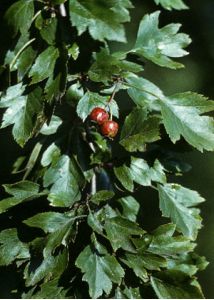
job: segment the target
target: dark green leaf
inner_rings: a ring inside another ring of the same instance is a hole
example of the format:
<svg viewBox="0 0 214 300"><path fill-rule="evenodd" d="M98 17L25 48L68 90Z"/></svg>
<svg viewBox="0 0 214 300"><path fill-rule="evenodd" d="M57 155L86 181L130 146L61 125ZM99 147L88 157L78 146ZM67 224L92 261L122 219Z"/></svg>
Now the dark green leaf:
<svg viewBox="0 0 214 300"><path fill-rule="evenodd" d="M120 284L121 280L124 275L124 271L114 256L112 256L107 252L106 248L97 242L96 241L94 250L92 246L88 246L81 252L76 261L76 266L81 269L82 272L85 273L82 279L88 283L89 287L89 293L92 298L97 298L103 295L103 291L108 295L112 288L112 283Z"/></svg>
<svg viewBox="0 0 214 300"><path fill-rule="evenodd" d="M130 169L125 165L121 166L116 168L114 168L114 172L117 178L123 186L123 187L127 189L128 191L133 192L134 186Z"/></svg>
<svg viewBox="0 0 214 300"><path fill-rule="evenodd" d="M14 196L4 199L0 201L0 213L2 213L6 211L10 208L19 204L23 202L32 200L42 196L43 194L44 193L39 193L39 185L35 183L28 181L22 181L14 184L10 184L4 185L2 186L4 187L6 192Z"/></svg>
<svg viewBox="0 0 214 300"><path fill-rule="evenodd" d="M126 56L126 54L122 53L118 53L110 54L108 49L107 48L103 48L100 52L95 54L95 61L92 65L90 69L88 74L90 79L96 82L102 82L106 84L110 81L112 81L112 77L115 76L121 77L125 77L127 72L137 72L135 73L142 71L142 67L132 62L125 60Z"/></svg>
<svg viewBox="0 0 214 300"><path fill-rule="evenodd" d="M132 235L141 235L145 232L138 225L138 224L122 217L112 217L114 218L110 218L106 219L104 228L105 228L108 238L111 243L114 250L115 251L121 247L122 248L126 250L133 251L133 248L131 244L130 239Z"/></svg>
<svg viewBox="0 0 214 300"><path fill-rule="evenodd" d="M122 42L126 41L124 29L121 23L126 22L130 20L129 13L127 9L132 7L130 0L125 0L121 1L113 0L111 2L107 2L104 0L96 0L91 3L86 1L78 0L69 0L70 10L70 20L72 25L77 27L78 33L80 35L88 29L92 37L97 40L104 41L105 39L118 41Z"/></svg>
<svg viewBox="0 0 214 300"><path fill-rule="evenodd" d="M102 191L98 191L96 194L92 195L91 199L89 200L96 204L99 204L101 202L106 201L110 199L114 196L114 192L112 191L104 190L100 190Z"/></svg>
<svg viewBox="0 0 214 300"><path fill-rule="evenodd" d="M30 257L30 256L27 244L21 242L18 237L17 234L17 230L13 228L9 229L7 229L0 232L0 266L6 266L10 264L16 259L26 259Z"/></svg>
<svg viewBox="0 0 214 300"><path fill-rule="evenodd" d="M3 121L1 127L2 128L9 126L14 124L12 132L15 139L19 145L23 146L30 137L34 127L35 123L34 118L42 109L41 89L38 87L31 92L31 93L27 95L23 95L25 87L20 84L16 85L8 88L5 96L2 96L0 103L0 107L7 107L7 109L3 116Z"/></svg>
<svg viewBox="0 0 214 300"><path fill-rule="evenodd" d="M59 50L53 46L50 46L45 50L37 57L35 62L30 71L29 76L32 77L31 84L37 83L52 76L54 71L54 66L55 68L56 61L59 56Z"/></svg>
<svg viewBox="0 0 214 300"><path fill-rule="evenodd" d="M200 284L196 285L195 284L193 280L192 283L188 284L184 284L184 283L180 286L166 282L155 277L151 276L151 284L158 298L163 299L200 299L204 298L200 288L199 285Z"/></svg>
<svg viewBox="0 0 214 300"><path fill-rule="evenodd" d="M50 168L45 172L44 179L44 186L47 187L52 185L48 198L52 206L67 207L71 206L75 202L80 200L81 196L80 192L80 188L84 183L83 175L79 168L75 159L74 158L70 158L66 155L62 155L57 162L53 162Z"/></svg>
<svg viewBox="0 0 214 300"><path fill-rule="evenodd" d="M5 15L7 22L13 29L15 35L20 31L21 33L25 33L29 28L31 26L32 20L34 13L34 5L33 0L19 0L11 5L7 11Z"/></svg>

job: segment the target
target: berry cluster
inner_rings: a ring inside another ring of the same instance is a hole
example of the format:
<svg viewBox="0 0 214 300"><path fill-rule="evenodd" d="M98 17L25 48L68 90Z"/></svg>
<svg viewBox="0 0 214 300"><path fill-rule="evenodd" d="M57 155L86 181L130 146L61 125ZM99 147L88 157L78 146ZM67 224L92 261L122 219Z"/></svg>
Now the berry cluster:
<svg viewBox="0 0 214 300"><path fill-rule="evenodd" d="M112 120L109 120L109 116L108 111L107 113L105 109L99 107L95 107L90 114L90 119L100 125L100 130L102 134L103 135L111 138L115 137L118 131L119 125L118 127L118 123Z"/></svg>

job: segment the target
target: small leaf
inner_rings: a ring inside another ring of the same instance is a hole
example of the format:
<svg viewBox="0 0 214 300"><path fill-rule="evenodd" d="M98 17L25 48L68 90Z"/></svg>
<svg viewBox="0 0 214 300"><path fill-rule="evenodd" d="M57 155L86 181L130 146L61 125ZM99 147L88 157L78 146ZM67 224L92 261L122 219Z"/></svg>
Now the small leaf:
<svg viewBox="0 0 214 300"><path fill-rule="evenodd" d="M188 52L182 49L190 45L191 40L187 34L181 33L177 33L181 25L179 24L170 24L160 29L158 28L159 18L160 11L153 12L155 13L145 15L140 24L137 37L136 43L134 47L133 52L143 56L156 64L161 65L159 66L175 69L183 67L183 65L179 63L173 61L170 57L174 58L178 57L182 57L188 54Z"/></svg>
<svg viewBox="0 0 214 300"><path fill-rule="evenodd" d="M198 231L201 227L201 219L198 214L198 210L191 207L198 204L205 200L196 192L189 189L183 187L177 184L166 184L163 186L159 185L158 187L160 202L160 209L164 217L170 217L174 224L176 224L177 229L183 233L183 234L191 239L196 239Z"/></svg>
<svg viewBox="0 0 214 300"><path fill-rule="evenodd" d="M123 186L123 187L127 189L128 191L133 192L134 186L130 169L125 165L121 166L116 168L114 168L114 172L117 178Z"/></svg>
<svg viewBox="0 0 214 300"><path fill-rule="evenodd" d="M114 197L114 193L115 192L106 190L102 190L100 191L99 191L90 198L90 202L91 201L96 204L99 204L101 202L106 201Z"/></svg>
<svg viewBox="0 0 214 300"><path fill-rule="evenodd" d="M51 118L51 120L49 124L47 126L46 122L41 129L40 132L40 133L44 135L50 135L56 133L56 132L61 124L62 124L62 120L58 116L54 115Z"/></svg>
<svg viewBox="0 0 214 300"><path fill-rule="evenodd" d="M126 150L131 152L138 151L145 151L146 143L150 143L156 141L160 139L159 132L159 128L160 118L156 116L148 117L145 109L136 107L126 118L124 124L122 128L120 139L120 143Z"/></svg>
<svg viewBox="0 0 214 300"><path fill-rule="evenodd" d="M0 266L6 266L12 263L14 260L19 259L26 259L30 257L30 256L27 244L21 242L18 237L17 234L17 230L13 228L9 229L7 229L0 232Z"/></svg>
<svg viewBox="0 0 214 300"><path fill-rule="evenodd" d="M2 213L6 211L10 208L19 204L23 202L29 201L40 197L44 194L43 193L39 193L39 185L35 183L28 181L22 181L14 184L10 184L4 185L3 186L6 192L14 196L4 199L0 201L0 213Z"/></svg>
<svg viewBox="0 0 214 300"><path fill-rule="evenodd" d="M103 295L104 291L108 296L112 288L112 282L115 283L120 284L121 280L124 275L124 271L114 256L112 256L107 252L106 248L97 242L95 244L95 250L92 246L88 246L81 252L76 261L76 266L81 269L82 272L85 273L82 280L87 282L89 286L89 293L91 298L97 298Z"/></svg>
<svg viewBox="0 0 214 300"><path fill-rule="evenodd" d="M189 8L184 3L182 0L154 0L156 4L161 4L164 8L168 10L175 9L180 10Z"/></svg>
<svg viewBox="0 0 214 300"><path fill-rule="evenodd" d="M77 106L77 113L80 118L84 121L91 112L95 107L100 107L108 110L108 99L109 98L98 95L97 93L87 92L80 100ZM117 104L113 99L109 105L113 115L117 117L119 116L118 108Z"/></svg>
<svg viewBox="0 0 214 300"><path fill-rule="evenodd" d="M59 50L53 46L50 46L45 50L37 57L35 62L30 71L29 76L33 78L32 79L31 84L37 83L52 76L56 62L56 61L59 56Z"/></svg>
<svg viewBox="0 0 214 300"><path fill-rule="evenodd" d="M122 209L122 215L125 219L126 218L131 221L136 222L138 212L139 212L140 207L139 203L135 200L135 198L131 196L126 196L128 197L124 197L116 200L121 205Z"/></svg>
<svg viewBox="0 0 214 300"><path fill-rule="evenodd" d="M45 151L42 156L41 160L41 164L43 167L47 167L49 165L53 162L55 162L57 161L61 154L61 152L57 145L54 143L52 143Z"/></svg>
<svg viewBox="0 0 214 300"><path fill-rule="evenodd" d="M0 103L0 107L7 107L7 109L3 116L3 121L1 127L1 129L14 124L12 132L15 139L20 146L24 146L24 145L30 137L34 127L35 123L35 118L39 113L42 109L41 90L39 87L35 88L32 92L27 95L23 95L25 87L20 84L16 85L8 88L5 96L2 96Z"/></svg>
<svg viewBox="0 0 214 300"><path fill-rule="evenodd" d="M74 158L70 158L66 155L62 155L57 162L53 162L50 168L45 172L44 179L44 186L47 187L52 185L50 192L48 196L48 200L50 201L52 206L66 207L70 206L77 201L79 201L81 197L80 190L80 186L84 185L84 180L83 175L79 168L75 159Z"/></svg>
<svg viewBox="0 0 214 300"><path fill-rule="evenodd" d="M133 251L133 248L131 244L130 239L132 235L140 235L144 233L144 230L141 229L138 225L138 224L127 219L120 217L112 217L114 218L110 218L106 219L104 227L107 233L107 236L114 250L115 251L120 248L120 247L124 249L124 250Z"/></svg>

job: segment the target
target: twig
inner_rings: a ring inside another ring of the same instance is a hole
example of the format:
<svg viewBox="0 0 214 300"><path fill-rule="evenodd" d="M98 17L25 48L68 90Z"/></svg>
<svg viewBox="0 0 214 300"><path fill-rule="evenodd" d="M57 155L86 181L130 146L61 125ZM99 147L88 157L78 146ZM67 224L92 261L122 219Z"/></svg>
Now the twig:
<svg viewBox="0 0 214 300"><path fill-rule="evenodd" d="M66 11L65 6L64 4L60 4L59 9L60 14L62 17L66 17L67 15Z"/></svg>

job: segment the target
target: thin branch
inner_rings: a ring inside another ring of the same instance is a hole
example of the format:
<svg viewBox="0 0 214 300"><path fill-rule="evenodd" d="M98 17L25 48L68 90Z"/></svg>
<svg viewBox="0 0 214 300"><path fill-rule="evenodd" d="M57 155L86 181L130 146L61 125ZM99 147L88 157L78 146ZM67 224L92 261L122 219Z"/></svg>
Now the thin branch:
<svg viewBox="0 0 214 300"><path fill-rule="evenodd" d="M67 15L66 11L65 6L64 4L60 4L59 9L60 14L62 17L66 17Z"/></svg>

